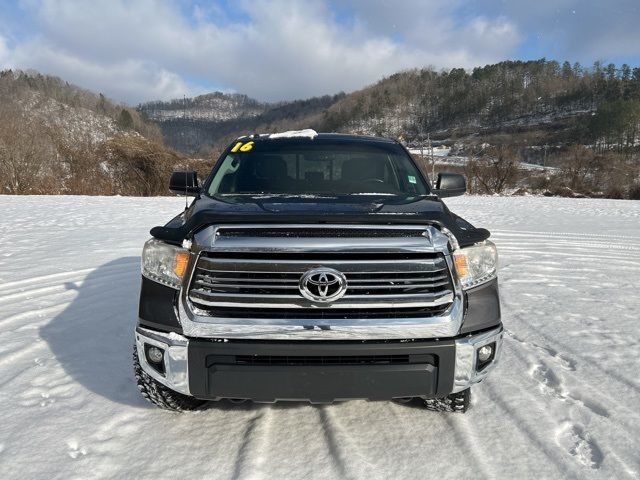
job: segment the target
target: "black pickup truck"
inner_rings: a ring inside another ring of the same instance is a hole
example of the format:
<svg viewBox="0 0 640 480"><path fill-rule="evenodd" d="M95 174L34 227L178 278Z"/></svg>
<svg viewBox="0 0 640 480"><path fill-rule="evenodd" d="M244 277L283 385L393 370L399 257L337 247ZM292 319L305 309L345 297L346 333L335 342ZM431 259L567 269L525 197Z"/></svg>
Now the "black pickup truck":
<svg viewBox="0 0 640 480"><path fill-rule="evenodd" d="M433 187L400 142L382 138L303 131L241 137L226 149L209 176L200 186L195 172L175 172L169 182L172 193L196 197L190 206L164 226L154 227L142 253L142 281L134 353L134 369L141 394L160 407L174 410L199 409L205 402L224 399L269 402L289 400L323 403L352 399L388 400L422 402L428 409L465 412L470 404L470 387L485 378L498 359L503 336L497 282L497 252L487 230L476 227L448 210L441 198L465 193L464 176L440 173Z"/></svg>

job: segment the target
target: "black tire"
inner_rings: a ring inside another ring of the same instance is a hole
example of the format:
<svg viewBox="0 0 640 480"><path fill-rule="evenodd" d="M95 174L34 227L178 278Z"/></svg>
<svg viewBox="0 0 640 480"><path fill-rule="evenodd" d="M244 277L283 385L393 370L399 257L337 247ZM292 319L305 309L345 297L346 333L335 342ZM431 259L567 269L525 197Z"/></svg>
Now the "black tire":
<svg viewBox="0 0 640 480"><path fill-rule="evenodd" d="M174 391L158 382L146 373L142 368L140 364L137 349L134 344L133 360L134 372L138 387L143 397L160 408L173 411L180 411L195 410L201 408L206 402Z"/></svg>
<svg viewBox="0 0 640 480"><path fill-rule="evenodd" d="M425 399L424 402L427 409L431 411L464 413L469 409L471 394L470 387L460 392L454 393L442 398Z"/></svg>

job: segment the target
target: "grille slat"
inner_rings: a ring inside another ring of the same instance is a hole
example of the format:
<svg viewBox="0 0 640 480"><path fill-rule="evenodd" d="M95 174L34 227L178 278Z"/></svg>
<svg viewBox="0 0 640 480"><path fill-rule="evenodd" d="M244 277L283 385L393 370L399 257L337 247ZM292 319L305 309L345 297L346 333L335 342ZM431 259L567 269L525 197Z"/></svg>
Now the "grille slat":
<svg viewBox="0 0 640 480"><path fill-rule="evenodd" d="M307 229L274 227L268 228L244 228L240 229L227 227L223 227L218 230L218 235L222 237L270 237L291 239L292 238L391 238L414 237L421 237L425 236L426 229L424 227L406 228L401 229L395 228L323 228Z"/></svg>
<svg viewBox="0 0 640 480"><path fill-rule="evenodd" d="M298 289L297 285L277 284L255 284L243 283L239 284L227 283L214 283L206 282L199 280L194 283L200 286L211 289L263 289Z"/></svg>
<svg viewBox="0 0 640 480"><path fill-rule="evenodd" d="M359 290L396 289L409 289L422 288L426 289L435 288L441 286L445 286L449 284L447 280L439 282L431 283L416 283L394 284L387 284L377 285L373 284L363 285L355 285L349 284L348 289L351 290Z"/></svg>
<svg viewBox="0 0 640 480"><path fill-rule="evenodd" d="M259 259L245 259L242 253L238 253L236 258L217 258L205 256L201 257L198 265L199 269L216 273L236 273L240 272L259 273L298 274L308 269L322 265L333 264L338 265L345 274L351 273L356 274L380 274L385 273L400 274L429 272L433 273L446 270L446 264L443 259L436 258L432 259L419 258L413 259L362 259L344 256L344 258L324 258L320 256L313 258L295 258L295 253L291 254L289 259L273 259L267 252Z"/></svg>
<svg viewBox="0 0 640 480"><path fill-rule="evenodd" d="M262 308L284 308L299 309L316 308L320 309L343 308L359 309L364 308L386 308L391 305L401 308L405 307L410 308L421 307L438 306L451 303L453 299L453 292L449 290L433 293L428 293L392 295L346 295L338 301L328 304L315 304L305 299L300 295L290 295L276 294L262 295L258 292L250 293L239 293L227 292L223 293L207 291L198 288L190 290L190 298L192 302L205 306L234 307L243 308L258 306Z"/></svg>
<svg viewBox="0 0 640 480"><path fill-rule="evenodd" d="M297 285L299 281L298 278L286 279L274 279L273 276L267 279L251 277L240 278L236 277L215 277L207 275L197 274L197 280L206 282L217 283L229 282L241 284L246 283L260 283L267 284L271 283L276 284L289 283Z"/></svg>

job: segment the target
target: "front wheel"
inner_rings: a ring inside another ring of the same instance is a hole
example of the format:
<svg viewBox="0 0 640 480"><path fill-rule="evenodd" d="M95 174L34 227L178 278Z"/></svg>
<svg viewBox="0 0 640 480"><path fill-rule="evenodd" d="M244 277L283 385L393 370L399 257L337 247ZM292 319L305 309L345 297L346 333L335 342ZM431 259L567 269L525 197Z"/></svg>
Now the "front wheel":
<svg viewBox="0 0 640 480"><path fill-rule="evenodd" d="M464 413L469 409L470 405L471 394L470 387L464 390L456 393L453 393L445 397L425 399L424 402L425 406L428 410L440 412L453 412Z"/></svg>
<svg viewBox="0 0 640 480"><path fill-rule="evenodd" d="M140 364L137 349L134 344L133 362L134 372L138 387L143 397L160 408L168 410L177 411L195 410L203 406L206 402L174 391L165 386L148 375L142 368Z"/></svg>

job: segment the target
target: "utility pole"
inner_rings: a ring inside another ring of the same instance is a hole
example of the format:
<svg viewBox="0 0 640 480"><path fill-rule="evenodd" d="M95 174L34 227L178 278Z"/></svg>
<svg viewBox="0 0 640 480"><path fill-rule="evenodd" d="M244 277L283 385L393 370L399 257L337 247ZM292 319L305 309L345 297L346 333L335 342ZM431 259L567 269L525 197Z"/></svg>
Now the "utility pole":
<svg viewBox="0 0 640 480"><path fill-rule="evenodd" d="M429 152L432 171L431 181L435 184L435 163L432 144L430 138L430 133L429 133L427 138L428 144L428 152Z"/></svg>

